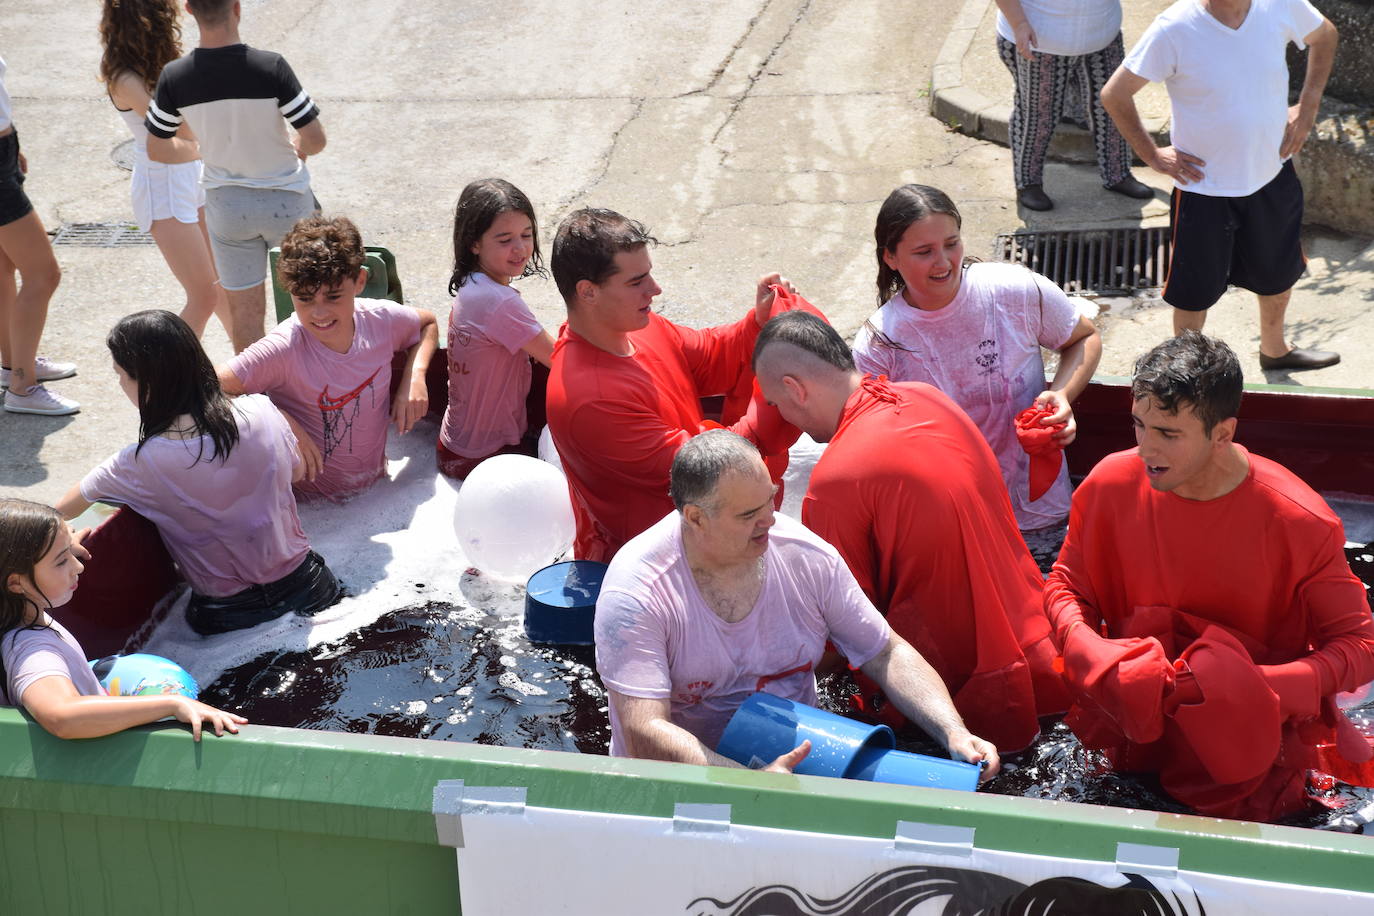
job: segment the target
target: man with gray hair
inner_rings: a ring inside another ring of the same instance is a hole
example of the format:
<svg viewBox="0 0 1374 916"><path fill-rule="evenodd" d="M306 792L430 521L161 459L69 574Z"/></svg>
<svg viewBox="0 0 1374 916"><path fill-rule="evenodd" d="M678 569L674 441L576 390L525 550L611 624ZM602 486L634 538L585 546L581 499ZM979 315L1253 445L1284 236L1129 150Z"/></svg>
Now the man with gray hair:
<svg viewBox="0 0 1374 916"><path fill-rule="evenodd" d="M836 547L869 599L886 615L888 623L935 667L969 727L1009 751L1025 747L1038 735L1038 716L1064 711L1069 696L1054 663L1058 656L1042 606L1042 578L1020 535L996 459L978 429L956 404L935 388L921 383L895 383L858 373L849 348L830 325L806 313L789 312L770 320L757 338L753 367L763 395L789 421L828 446L814 469L803 505L803 523ZM858 676L863 701L891 724L900 724L902 710L885 704L875 685Z"/></svg>
<svg viewBox="0 0 1374 916"><path fill-rule="evenodd" d="M966 729L938 675L903 638L895 634L864 595L835 550L795 521L773 513L775 487L755 446L735 433L717 429L692 438L679 451L670 470L671 494L677 509L627 543L611 562L596 606L595 631L598 670L609 691L613 755L735 767L713 750L734 710L758 690L815 706L815 670L829 640L858 668L883 686L898 709L961 760L986 763L985 779L998 771L997 748ZM806 742L771 763L768 769L790 771L810 750Z"/></svg>

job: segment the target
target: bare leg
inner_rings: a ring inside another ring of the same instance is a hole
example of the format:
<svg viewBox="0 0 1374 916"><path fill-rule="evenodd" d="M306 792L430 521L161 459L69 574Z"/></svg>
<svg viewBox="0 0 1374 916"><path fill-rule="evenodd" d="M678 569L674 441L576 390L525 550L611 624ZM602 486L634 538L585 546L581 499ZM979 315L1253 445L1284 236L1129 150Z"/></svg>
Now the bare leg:
<svg viewBox="0 0 1374 916"><path fill-rule="evenodd" d="M226 293L219 283L217 268L215 268L216 278L215 278L217 302L214 310L227 334L231 324L231 320ZM210 254L212 268L214 267L213 252L205 214L205 208L201 207L198 212L199 216L198 225L205 244L206 250Z"/></svg>
<svg viewBox="0 0 1374 916"><path fill-rule="evenodd" d="M241 352L265 335L265 287L262 282L252 287L240 290L225 290L230 318L229 332L235 353Z"/></svg>
<svg viewBox="0 0 1374 916"><path fill-rule="evenodd" d="M1207 310L1191 311L1174 307L1173 312L1173 329L1176 336L1187 330L1203 331L1206 320Z"/></svg>
<svg viewBox="0 0 1374 916"><path fill-rule="evenodd" d="M198 336L202 336L211 315L221 310L223 298L206 238L197 224L182 223L174 218L153 221L151 233L169 267L186 292L186 305L180 315Z"/></svg>
<svg viewBox="0 0 1374 916"><path fill-rule="evenodd" d="M1285 313L1291 296L1291 289L1272 296L1258 295L1260 315L1260 353L1270 357L1280 357L1288 353L1290 348L1285 339L1284 330Z"/></svg>
<svg viewBox="0 0 1374 916"><path fill-rule="evenodd" d="M0 227L0 249L11 266L8 284L13 285L13 269L19 272L20 284L17 294L10 299L0 292L0 321L6 325L8 338L5 342L5 364L12 369L10 388L20 395L37 383L35 361L47 314L49 302L60 281L61 272L40 218L34 210L25 216Z"/></svg>
<svg viewBox="0 0 1374 916"><path fill-rule="evenodd" d="M11 366L11 354L9 317L13 312L15 300L17 295L16 268L13 262L0 249L0 365Z"/></svg>

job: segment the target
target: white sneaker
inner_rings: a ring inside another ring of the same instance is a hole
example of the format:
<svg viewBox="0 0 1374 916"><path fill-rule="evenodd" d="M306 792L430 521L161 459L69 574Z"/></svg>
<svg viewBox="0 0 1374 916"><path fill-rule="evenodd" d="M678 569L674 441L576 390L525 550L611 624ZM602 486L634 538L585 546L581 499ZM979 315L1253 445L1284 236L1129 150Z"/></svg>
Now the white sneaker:
<svg viewBox="0 0 1374 916"><path fill-rule="evenodd" d="M74 363L60 362L48 359L42 355L35 358L35 370L37 382L53 381L71 377L77 375L77 368ZM8 389L11 376L11 368L0 367L0 389Z"/></svg>
<svg viewBox="0 0 1374 916"><path fill-rule="evenodd" d="M80 407L78 402L57 394L40 384L32 387L27 394L21 395L11 389L4 394L4 409L9 412L59 416L77 413Z"/></svg>

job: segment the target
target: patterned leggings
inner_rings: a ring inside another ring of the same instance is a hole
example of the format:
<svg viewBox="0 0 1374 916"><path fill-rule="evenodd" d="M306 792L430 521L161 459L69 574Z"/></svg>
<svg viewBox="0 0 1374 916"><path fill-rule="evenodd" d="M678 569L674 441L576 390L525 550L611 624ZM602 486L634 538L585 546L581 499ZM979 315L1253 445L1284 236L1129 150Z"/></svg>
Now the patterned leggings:
<svg viewBox="0 0 1374 916"><path fill-rule="evenodd" d="M1015 92L1009 129L1017 190L1043 184L1043 168L1054 128L1064 112L1065 88L1071 72L1077 69L1083 93L1088 96L1087 113L1103 186L1112 185L1130 175L1131 150L1100 103L1100 91L1125 56L1122 37L1120 32L1111 43L1099 51L1079 56L1066 56L1035 52L1030 62L1018 54L1015 43L998 36L997 43L1001 59L1013 76Z"/></svg>

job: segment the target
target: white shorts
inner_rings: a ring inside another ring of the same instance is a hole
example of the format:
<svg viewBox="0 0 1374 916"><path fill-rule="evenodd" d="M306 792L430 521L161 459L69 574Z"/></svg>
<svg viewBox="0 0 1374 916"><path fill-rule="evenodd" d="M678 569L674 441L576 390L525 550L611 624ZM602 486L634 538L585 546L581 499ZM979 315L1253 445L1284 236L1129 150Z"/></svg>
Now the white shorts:
<svg viewBox="0 0 1374 916"><path fill-rule="evenodd" d="M199 159L191 162L172 164L144 161L135 161L131 189L131 197L135 221L141 230L148 232L154 221L173 218L183 223L196 223L199 219L199 211L205 204L205 193L201 186L202 163Z"/></svg>

